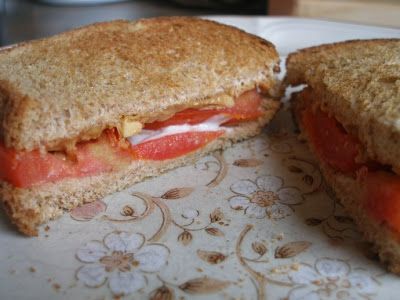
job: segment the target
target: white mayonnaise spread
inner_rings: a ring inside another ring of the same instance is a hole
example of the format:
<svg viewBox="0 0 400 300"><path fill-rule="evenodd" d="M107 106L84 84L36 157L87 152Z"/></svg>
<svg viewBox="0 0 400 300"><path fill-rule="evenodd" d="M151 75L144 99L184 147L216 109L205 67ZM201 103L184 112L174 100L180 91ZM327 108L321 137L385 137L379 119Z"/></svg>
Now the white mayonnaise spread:
<svg viewBox="0 0 400 300"><path fill-rule="evenodd" d="M144 142L161 138L170 135L189 132L193 132L216 131L222 130L229 131L233 129L221 126L221 124L229 120L231 117L221 114L212 117L202 123L193 125L188 124L174 125L169 126L156 130L148 130L144 129L138 134L128 137L129 142L133 145L136 145Z"/></svg>

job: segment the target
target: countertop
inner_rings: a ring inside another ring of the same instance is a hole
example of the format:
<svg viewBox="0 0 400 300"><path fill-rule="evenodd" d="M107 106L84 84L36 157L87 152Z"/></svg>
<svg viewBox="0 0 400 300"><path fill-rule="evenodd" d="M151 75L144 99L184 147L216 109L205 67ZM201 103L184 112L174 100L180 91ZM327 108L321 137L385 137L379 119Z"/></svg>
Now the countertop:
<svg viewBox="0 0 400 300"><path fill-rule="evenodd" d="M227 6L218 9L212 8L191 7L179 5L171 1L147 0L139 0L123 1L111 4L62 6L63 5L51 5L40 3L39 1L17 0L0 0L0 10L3 16L1 23L0 42L1 45L7 45L23 41L52 35L63 31L90 23L115 19L134 19L146 17L178 15L211 15L220 14L262 15L266 10L266 2L256 0L250 1L242 8ZM260 2L265 2L264 5Z"/></svg>

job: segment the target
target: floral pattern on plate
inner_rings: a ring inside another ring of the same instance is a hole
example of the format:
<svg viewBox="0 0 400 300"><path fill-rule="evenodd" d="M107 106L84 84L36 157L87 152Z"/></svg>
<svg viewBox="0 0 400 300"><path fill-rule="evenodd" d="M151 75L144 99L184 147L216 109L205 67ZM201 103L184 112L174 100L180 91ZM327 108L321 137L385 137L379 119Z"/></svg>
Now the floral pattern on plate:
<svg viewBox="0 0 400 300"><path fill-rule="evenodd" d="M141 289L146 285L147 279L145 274L157 272L167 263L167 259L169 255L169 249L163 245L157 244L149 244L145 245L145 238L142 234L123 232L113 232L104 237L103 242L97 241L90 241L76 251L76 257L82 262L87 264L78 269L76 275L77 279L89 287L99 287L108 281L109 287L113 294L118 295L125 295L130 294Z"/></svg>
<svg viewBox="0 0 400 300"><path fill-rule="evenodd" d="M367 299L375 294L379 283L373 277L363 270L352 270L350 265L346 262L340 259L322 258L317 260L313 266L303 264L295 271L291 272L288 276L291 281L298 286L290 291L288 298L289 300L312 299L339 299Z"/></svg>
<svg viewBox="0 0 400 300"><path fill-rule="evenodd" d="M304 199L300 192L297 188L289 187L285 187L283 179L276 176L267 175L269 176L260 176L255 181L247 180L240 180L232 184L230 188L236 195L232 197L228 200L231 207L235 210L244 210L244 213L250 217L261 218L267 217L273 219L281 219L291 215L293 212L293 205L299 205Z"/></svg>

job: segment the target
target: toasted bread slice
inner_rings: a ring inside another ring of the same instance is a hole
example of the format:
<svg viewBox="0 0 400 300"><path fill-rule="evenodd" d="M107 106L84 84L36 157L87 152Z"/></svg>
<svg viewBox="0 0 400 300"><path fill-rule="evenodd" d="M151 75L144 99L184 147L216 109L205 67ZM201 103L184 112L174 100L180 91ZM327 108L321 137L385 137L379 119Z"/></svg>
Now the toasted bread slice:
<svg viewBox="0 0 400 300"><path fill-rule="evenodd" d="M344 174L334 169L321 159L318 159L317 152L310 140L303 125L301 116L304 106L310 104L305 104L301 94L295 94L292 99L292 111L301 132L301 138L307 141L311 150L317 158L322 173L327 183L333 190L345 209L354 220L356 224L361 231L365 239L374 244L374 249L378 254L381 261L388 265L388 269L392 272L400 274L400 244L398 241L398 234L392 230L384 223L378 221L372 217L366 211L363 205L363 183L350 174Z"/></svg>
<svg viewBox="0 0 400 300"><path fill-rule="evenodd" d="M363 146L365 151L364 155L369 159L378 161L382 164L389 165L400 175L400 39L378 39L376 40L358 40L319 46L304 49L289 55L286 62L287 70L285 82L291 85L308 84L312 89L316 99L321 102L322 109L333 115L351 134L359 139Z"/></svg>
<svg viewBox="0 0 400 300"><path fill-rule="evenodd" d="M214 104L227 97L234 97L256 86L268 91L275 83L274 71L279 61L278 54L271 43L233 27L201 19L185 17L166 17L133 21L116 21L94 24L44 39L18 45L0 52L0 137L7 147L18 150L47 149L58 149L68 142L96 138L106 127L119 127L122 116L134 116L146 120L168 110L176 111L188 107L198 107Z"/></svg>

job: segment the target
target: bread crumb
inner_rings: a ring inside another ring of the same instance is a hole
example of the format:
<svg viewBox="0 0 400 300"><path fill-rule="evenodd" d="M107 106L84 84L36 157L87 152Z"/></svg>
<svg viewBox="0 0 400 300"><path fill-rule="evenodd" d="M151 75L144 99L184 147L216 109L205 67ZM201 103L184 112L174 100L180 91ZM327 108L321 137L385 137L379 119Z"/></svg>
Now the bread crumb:
<svg viewBox="0 0 400 300"><path fill-rule="evenodd" d="M298 271L300 268L300 264L299 263L295 263L291 265L291 269L295 271Z"/></svg>
<svg viewBox="0 0 400 300"><path fill-rule="evenodd" d="M55 291L56 289L57 293L59 291L61 287L58 283L54 283L52 286Z"/></svg>
<svg viewBox="0 0 400 300"><path fill-rule="evenodd" d="M272 268L270 271L270 273L275 274L279 273L279 269L277 268Z"/></svg>
<svg viewBox="0 0 400 300"><path fill-rule="evenodd" d="M284 265L273 268L270 271L271 274L288 274L290 271L295 270L299 270L297 269L301 266L299 264L295 263L288 265Z"/></svg>
<svg viewBox="0 0 400 300"><path fill-rule="evenodd" d="M37 271L36 270L35 268L31 266L29 269L29 271L33 273Z"/></svg>
<svg viewBox="0 0 400 300"><path fill-rule="evenodd" d="M46 225L44 229L47 233L50 229L50 226L48 225Z"/></svg>
<svg viewBox="0 0 400 300"><path fill-rule="evenodd" d="M199 272L203 272L203 270L204 269L200 268L195 269Z"/></svg>

